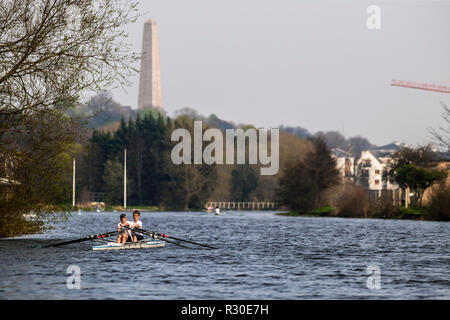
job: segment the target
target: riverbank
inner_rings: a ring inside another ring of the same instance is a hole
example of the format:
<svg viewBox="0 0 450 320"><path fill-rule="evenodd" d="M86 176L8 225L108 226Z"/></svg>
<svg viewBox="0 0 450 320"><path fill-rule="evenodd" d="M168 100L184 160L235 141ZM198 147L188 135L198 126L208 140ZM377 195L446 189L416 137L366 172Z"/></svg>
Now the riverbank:
<svg viewBox="0 0 450 320"><path fill-rule="evenodd" d="M440 219L435 217L431 214L429 209L425 207L421 208L411 208L400 207L396 209L398 210L387 212L380 212L375 214L369 215L363 215L362 213L359 215L338 214L333 207L327 206L312 211L306 212L292 211L277 213L275 214L280 216L301 217L323 217L346 218L358 218L365 219L363 218L378 219L417 220L427 221L431 221L448 222L448 219Z"/></svg>

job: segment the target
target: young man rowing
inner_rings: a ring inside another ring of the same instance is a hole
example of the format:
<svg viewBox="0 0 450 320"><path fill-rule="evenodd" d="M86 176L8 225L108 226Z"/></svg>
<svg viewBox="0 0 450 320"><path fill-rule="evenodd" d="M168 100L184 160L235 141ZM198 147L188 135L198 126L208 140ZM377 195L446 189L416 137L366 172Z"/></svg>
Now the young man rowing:
<svg viewBox="0 0 450 320"><path fill-rule="evenodd" d="M142 221L140 221L140 211L138 210L134 210L133 215L133 219L134 221L130 223L130 226L133 232L133 241L136 242L142 240L144 238L142 234L136 231L136 229L142 229Z"/></svg>
<svg viewBox="0 0 450 320"><path fill-rule="evenodd" d="M123 243L127 242L128 239L131 238L131 225L129 221L127 221L127 217L126 214L121 214L120 217L120 221L121 221L117 226L117 230L119 233L117 239L117 243Z"/></svg>

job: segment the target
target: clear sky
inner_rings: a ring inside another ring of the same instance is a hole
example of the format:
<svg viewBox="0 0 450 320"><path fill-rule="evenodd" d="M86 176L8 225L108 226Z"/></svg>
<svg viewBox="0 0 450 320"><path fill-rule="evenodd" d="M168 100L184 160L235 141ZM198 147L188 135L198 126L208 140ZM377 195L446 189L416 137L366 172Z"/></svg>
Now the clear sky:
<svg viewBox="0 0 450 320"><path fill-rule="evenodd" d="M312 132L323 130L337 130L347 136L360 135L367 137L371 142L380 145L396 140L415 145L428 142L430 138L427 128L441 125L442 102L450 106L450 94L389 86L392 79L413 81L450 86L450 1L422 1L284 0L142 0L139 8L142 15L136 23L127 27L134 50L141 53L143 24L149 17L158 23L159 30L163 107L169 115L184 107L191 107L206 115L214 113L223 119L239 123L252 123L259 127L277 127L281 125L301 126ZM131 87L125 90L119 88L112 90L114 98L124 105L137 108L139 78L137 74ZM368 5L378 5L381 10L381 30L369 30L366 25Z"/></svg>

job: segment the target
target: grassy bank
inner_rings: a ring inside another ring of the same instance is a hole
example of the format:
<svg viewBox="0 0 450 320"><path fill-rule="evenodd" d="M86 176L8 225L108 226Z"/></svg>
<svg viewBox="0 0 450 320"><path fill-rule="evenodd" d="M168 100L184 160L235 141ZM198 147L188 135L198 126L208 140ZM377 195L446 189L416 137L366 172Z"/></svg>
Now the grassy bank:
<svg viewBox="0 0 450 320"><path fill-rule="evenodd" d="M276 213L276 215L283 216L287 216L318 217L329 217L352 218L361 218L384 219L404 219L413 220L436 221L448 221L446 220L437 218L431 214L429 208L425 207L419 208L412 208L398 207L395 211L383 212L378 212L371 214L365 216L362 212L358 215L354 215L338 214L335 208L327 206L309 212L291 211L286 212Z"/></svg>

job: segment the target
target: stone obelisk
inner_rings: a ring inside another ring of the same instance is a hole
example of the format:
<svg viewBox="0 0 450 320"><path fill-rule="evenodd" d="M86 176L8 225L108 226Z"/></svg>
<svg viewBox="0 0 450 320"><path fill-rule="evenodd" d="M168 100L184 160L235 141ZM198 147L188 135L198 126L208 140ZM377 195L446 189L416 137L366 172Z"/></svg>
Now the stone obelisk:
<svg viewBox="0 0 450 320"><path fill-rule="evenodd" d="M162 109L161 85L160 72L160 64L158 38L158 27L156 23L150 19L144 23L142 54L143 54L141 62L139 94L138 103L138 109L153 108Z"/></svg>

